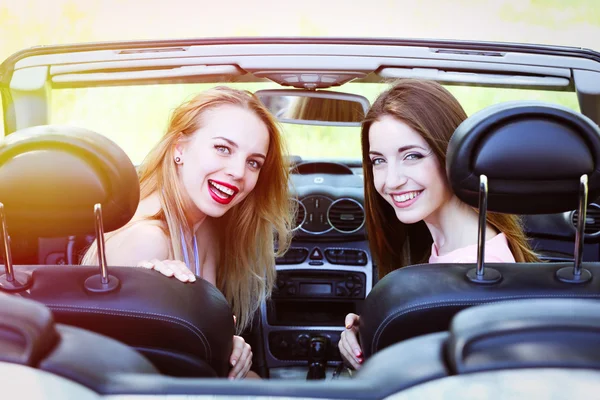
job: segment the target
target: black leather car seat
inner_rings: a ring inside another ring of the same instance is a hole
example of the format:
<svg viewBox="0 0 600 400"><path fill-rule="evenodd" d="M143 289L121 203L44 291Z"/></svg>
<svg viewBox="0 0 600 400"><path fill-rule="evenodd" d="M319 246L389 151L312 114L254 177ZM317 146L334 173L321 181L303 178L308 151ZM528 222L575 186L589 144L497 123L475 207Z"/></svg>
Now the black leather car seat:
<svg viewBox="0 0 600 400"><path fill-rule="evenodd" d="M19 364L41 369L64 377L89 387L98 387L109 381L111 374L133 373L138 374L159 374L158 370L144 357L126 345L104 336L70 326L55 323L51 311L38 302L0 293L0 361Z"/></svg>
<svg viewBox="0 0 600 400"><path fill-rule="evenodd" d="M521 369L573 369L600 370L600 302L586 299L524 299L481 305L460 311L452 320L448 331L433 333L409 339L385 348L370 358L356 374L355 381L377 381L384 386L392 386L399 391L426 382L450 376L473 374L488 371L497 371Z"/></svg>
<svg viewBox="0 0 600 400"><path fill-rule="evenodd" d="M450 142L447 155L447 174L453 190L462 201L474 207L479 207L480 175L486 175L488 182L487 211L521 214L553 213L577 209L582 175L587 175L589 198L594 199L600 194L600 131L595 123L581 114L559 106L536 102L511 102L492 106L471 116L458 127ZM551 263L507 264L501 263L485 264L486 279L472 279L477 264L426 264L401 268L389 274L379 281L366 299L361 317L360 336L361 346L366 357L394 343L425 334L447 330L453 317L458 311L474 305L516 299L539 298L585 298L596 299L600 297L600 263L583 262L581 279L572 276L573 263Z"/></svg>
<svg viewBox="0 0 600 400"><path fill-rule="evenodd" d="M42 303L51 309L57 322L79 327L111 337L140 351L164 374L187 376L227 376L234 329L232 312L226 300L217 288L201 279L189 285L162 276L154 271L127 267L111 267L104 279L97 266L61 266L19 265L14 267L15 281L8 282L4 267L0 265L0 289L19 294ZM112 141L92 131L66 126L38 126L15 132L0 143L0 201L3 205L8 233L51 237L94 233L97 217L101 217L106 232L120 228L132 218L139 200L139 186L136 171L127 155Z"/></svg>

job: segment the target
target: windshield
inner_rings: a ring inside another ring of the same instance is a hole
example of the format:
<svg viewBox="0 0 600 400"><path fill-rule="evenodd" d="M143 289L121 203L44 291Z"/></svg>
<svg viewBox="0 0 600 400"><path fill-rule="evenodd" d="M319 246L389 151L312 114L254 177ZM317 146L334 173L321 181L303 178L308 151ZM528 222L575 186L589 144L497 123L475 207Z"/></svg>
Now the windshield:
<svg viewBox="0 0 600 400"><path fill-rule="evenodd" d="M173 109L196 94L211 87L216 84L170 84L160 85L58 89L52 90L50 117L50 124L70 124L84 127L98 132L110 138L123 148L135 164L139 164L152 147L165 132ZM290 154L306 159L359 160L361 156L360 147L360 127L333 127L291 124L280 124ZM509 100L538 100L560 104L579 111L576 93L570 92L560 92L533 90L456 86L446 86L455 95L469 115L490 105ZM349 83L333 90L363 95L372 103L380 93L390 86L385 83ZM225 85L252 91L277 88L277 84L269 82L259 83L230 83Z"/></svg>

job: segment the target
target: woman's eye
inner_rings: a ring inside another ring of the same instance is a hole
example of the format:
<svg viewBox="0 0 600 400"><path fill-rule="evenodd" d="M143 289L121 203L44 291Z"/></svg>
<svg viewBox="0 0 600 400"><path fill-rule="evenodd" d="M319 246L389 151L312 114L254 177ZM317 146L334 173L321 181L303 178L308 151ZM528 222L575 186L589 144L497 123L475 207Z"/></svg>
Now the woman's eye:
<svg viewBox="0 0 600 400"><path fill-rule="evenodd" d="M371 164L375 166L379 165L385 162L386 161L382 158L375 158L371 160Z"/></svg>
<svg viewBox="0 0 600 400"><path fill-rule="evenodd" d="M423 157L421 154L417 153L409 153L411 154L407 154L404 159L407 160L417 160L423 158Z"/></svg>
<svg viewBox="0 0 600 400"><path fill-rule="evenodd" d="M230 150L227 146L219 145L215 145L214 147L217 151L217 152L225 154L230 154Z"/></svg>
<svg viewBox="0 0 600 400"><path fill-rule="evenodd" d="M249 160L248 163L253 169L257 169L261 168L262 164L257 161L253 160Z"/></svg>

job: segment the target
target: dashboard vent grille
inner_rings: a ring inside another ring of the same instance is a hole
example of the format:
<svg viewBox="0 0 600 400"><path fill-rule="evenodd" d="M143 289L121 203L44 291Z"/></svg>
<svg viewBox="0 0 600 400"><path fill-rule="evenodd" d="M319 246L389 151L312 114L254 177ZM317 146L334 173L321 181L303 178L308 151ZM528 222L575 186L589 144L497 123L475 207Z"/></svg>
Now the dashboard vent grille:
<svg viewBox="0 0 600 400"><path fill-rule="evenodd" d="M308 250L304 248L290 248L285 254L280 257L276 258L276 264L280 265L291 264L300 264L304 262L308 256Z"/></svg>
<svg viewBox="0 0 600 400"><path fill-rule="evenodd" d="M363 206L358 201L347 198L339 199L332 203L327 212L327 217L330 224L336 231L343 233L353 233L362 228L365 222L365 214Z"/></svg>
<svg viewBox="0 0 600 400"><path fill-rule="evenodd" d="M600 206L596 204L589 204L587 210L586 216L585 231L584 229L585 234L596 234L600 233ZM572 213L572 223L576 230L578 221L579 214L577 210Z"/></svg>
<svg viewBox="0 0 600 400"><path fill-rule="evenodd" d="M297 207L296 210L296 215L294 223L294 226L291 228L294 230L298 229L305 222L306 216L306 209L303 203L302 203L298 200L294 198L291 198L290 201Z"/></svg>

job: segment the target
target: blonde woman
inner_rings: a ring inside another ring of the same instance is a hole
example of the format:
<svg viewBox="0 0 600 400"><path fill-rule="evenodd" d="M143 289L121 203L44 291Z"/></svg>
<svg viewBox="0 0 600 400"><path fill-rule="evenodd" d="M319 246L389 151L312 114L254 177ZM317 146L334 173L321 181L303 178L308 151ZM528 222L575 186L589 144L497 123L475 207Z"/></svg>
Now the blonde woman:
<svg viewBox="0 0 600 400"><path fill-rule="evenodd" d="M140 168L141 199L134 217L126 226L105 236L107 263L114 265L152 268L167 276L173 276L183 282L194 282L197 275L219 288L228 300L237 319L236 330L238 334L248 327L262 300L270 295L276 274L274 257L286 251L290 241L291 214L288 199L288 175L280 132L268 111L252 93L218 86L200 94L174 111L166 134L147 156ZM232 368L228 378L238 379L249 375L252 357L250 346L240 336L234 336L234 347L230 360ZM82 259L82 264L97 264L96 244L92 244ZM278 243L278 254L274 248L274 238Z"/></svg>

